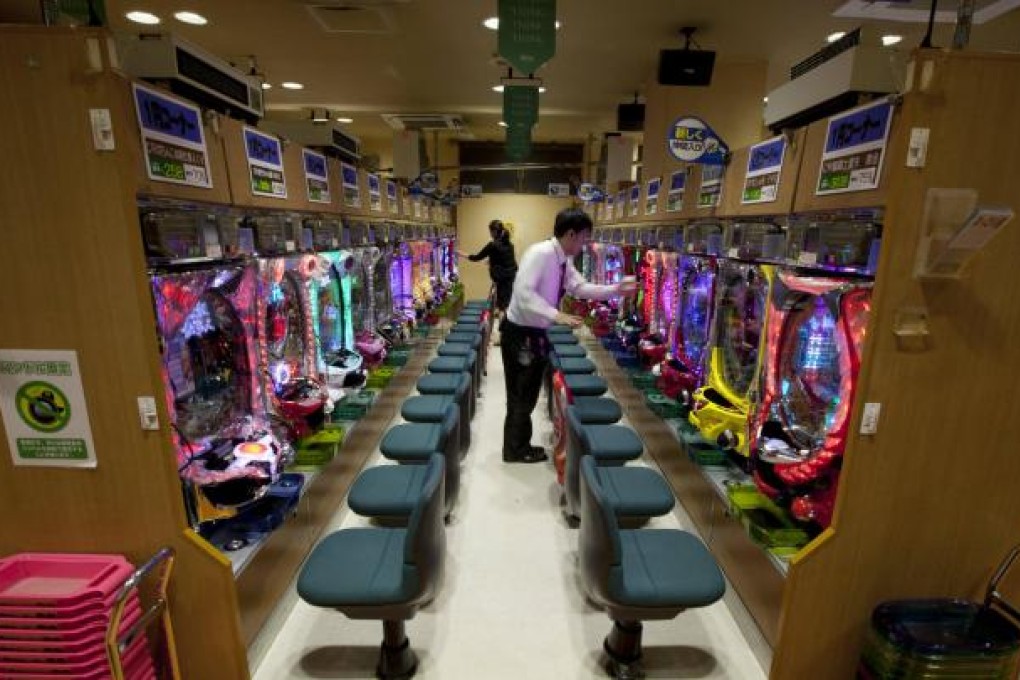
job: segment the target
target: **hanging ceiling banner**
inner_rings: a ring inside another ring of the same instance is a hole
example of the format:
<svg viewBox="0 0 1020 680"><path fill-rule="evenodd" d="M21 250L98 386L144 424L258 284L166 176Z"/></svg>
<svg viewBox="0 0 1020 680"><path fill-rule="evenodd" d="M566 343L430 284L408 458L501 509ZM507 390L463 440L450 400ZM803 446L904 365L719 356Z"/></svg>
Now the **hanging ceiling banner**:
<svg viewBox="0 0 1020 680"><path fill-rule="evenodd" d="M556 0L498 0L497 11L499 20L497 44L497 51L514 69L525 74L532 74L553 57L555 53L555 44Z"/></svg>
<svg viewBox="0 0 1020 680"><path fill-rule="evenodd" d="M507 155L510 160L519 161L526 159L531 153L531 126L510 126L507 128L506 149Z"/></svg>
<svg viewBox="0 0 1020 680"><path fill-rule="evenodd" d="M504 90L503 105L503 120L509 128L520 127L532 128L538 121L539 105L538 89L534 87L522 86L506 86Z"/></svg>
<svg viewBox="0 0 1020 680"><path fill-rule="evenodd" d="M708 124L699 118L691 116L677 118L670 126L667 133L667 146L673 158L679 161L707 165L724 165L729 154L729 148Z"/></svg>

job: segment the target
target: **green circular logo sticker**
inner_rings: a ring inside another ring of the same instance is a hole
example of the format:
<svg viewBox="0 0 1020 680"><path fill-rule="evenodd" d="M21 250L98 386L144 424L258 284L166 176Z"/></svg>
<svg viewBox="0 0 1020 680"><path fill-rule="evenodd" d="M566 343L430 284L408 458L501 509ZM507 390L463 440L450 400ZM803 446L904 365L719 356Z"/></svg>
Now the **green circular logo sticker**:
<svg viewBox="0 0 1020 680"><path fill-rule="evenodd" d="M27 425L37 431L44 433L53 433L58 432L67 426L71 417L71 410L69 401L62 391L53 384L42 381L34 381L25 384L18 390L15 396L15 401L18 414Z"/></svg>

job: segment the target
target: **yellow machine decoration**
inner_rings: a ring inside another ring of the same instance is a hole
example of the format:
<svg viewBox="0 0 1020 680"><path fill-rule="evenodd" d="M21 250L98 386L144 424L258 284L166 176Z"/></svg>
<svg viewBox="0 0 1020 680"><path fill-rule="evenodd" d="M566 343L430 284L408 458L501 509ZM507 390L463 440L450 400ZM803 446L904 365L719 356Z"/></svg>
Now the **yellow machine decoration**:
<svg viewBox="0 0 1020 680"><path fill-rule="evenodd" d="M774 266L723 259L719 266L715 323L706 384L695 392L689 419L706 440L717 443L723 449L734 451L745 458L749 456L747 431L748 415L764 352L769 298L775 273Z"/></svg>

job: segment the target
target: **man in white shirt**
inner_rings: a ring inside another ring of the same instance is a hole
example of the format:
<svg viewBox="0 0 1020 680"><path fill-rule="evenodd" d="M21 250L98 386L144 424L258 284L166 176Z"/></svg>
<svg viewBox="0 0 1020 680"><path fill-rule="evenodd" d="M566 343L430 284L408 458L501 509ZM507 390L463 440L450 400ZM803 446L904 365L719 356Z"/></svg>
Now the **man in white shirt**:
<svg viewBox="0 0 1020 680"><path fill-rule="evenodd" d="M577 298L602 300L621 295L629 296L636 292L636 283L632 280L605 286L588 283L573 265L573 260L583 249L590 239L593 225L590 217L581 210L565 209L557 215L552 239L535 244L526 251L520 263L509 307L501 328L502 339L501 350L506 384L507 410L504 427L503 462L533 463L548 459L543 449L530 444L532 432L531 415L537 403L548 361L549 343L546 336L547 329L554 324L563 324L576 328L582 324L582 318L558 311L562 296L568 293Z"/></svg>

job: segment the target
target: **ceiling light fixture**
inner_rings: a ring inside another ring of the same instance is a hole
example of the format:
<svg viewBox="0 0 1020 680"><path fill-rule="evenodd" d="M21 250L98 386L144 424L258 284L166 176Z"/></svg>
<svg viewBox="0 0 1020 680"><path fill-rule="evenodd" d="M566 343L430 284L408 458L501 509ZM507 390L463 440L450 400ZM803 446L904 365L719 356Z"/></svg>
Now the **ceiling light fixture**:
<svg viewBox="0 0 1020 680"><path fill-rule="evenodd" d="M499 120L501 121L498 121L497 125L501 127L507 127L507 123L505 121Z"/></svg>
<svg viewBox="0 0 1020 680"><path fill-rule="evenodd" d="M544 87L539 87L538 90L539 94L544 93L546 92L546 88Z"/></svg>
<svg viewBox="0 0 1020 680"><path fill-rule="evenodd" d="M487 18L482 22L484 27L490 30L498 30L499 24L499 18L495 16ZM561 28L561 22L557 20L555 24L556 31Z"/></svg>
<svg viewBox="0 0 1020 680"><path fill-rule="evenodd" d="M352 123L354 122L352 118L348 117L338 117L334 120L339 123L346 124Z"/></svg>
<svg viewBox="0 0 1020 680"><path fill-rule="evenodd" d="M846 33L842 31L838 31L830 34L825 38L828 43L833 43L839 40L844 37Z"/></svg>
<svg viewBox="0 0 1020 680"><path fill-rule="evenodd" d="M305 86L301 83L291 81L281 82L281 86L286 89L293 90L302 90Z"/></svg>
<svg viewBox="0 0 1020 680"><path fill-rule="evenodd" d="M151 13L143 11L131 11L125 14L127 19L133 22L142 24L151 25L159 24L161 20L159 17Z"/></svg>
<svg viewBox="0 0 1020 680"><path fill-rule="evenodd" d="M496 85L491 88L495 92L500 93L504 92L504 86L502 85Z"/></svg>
<svg viewBox="0 0 1020 680"><path fill-rule="evenodd" d="M311 119L313 123L320 124L328 122L331 118L330 112L325 109L317 109L313 108L311 111Z"/></svg>
<svg viewBox="0 0 1020 680"><path fill-rule="evenodd" d="M189 11L179 11L174 14L174 17L179 21L183 23L200 26L208 24L208 20L203 16L197 13Z"/></svg>
<svg viewBox="0 0 1020 680"><path fill-rule="evenodd" d="M272 88L272 84L267 82L263 82L260 87L264 90L268 90Z"/></svg>
<svg viewBox="0 0 1020 680"><path fill-rule="evenodd" d="M763 98L763 103L767 104L768 102L768 97L766 96L764 97Z"/></svg>
<svg viewBox="0 0 1020 680"><path fill-rule="evenodd" d="M883 46L891 46L897 44L903 40L903 36L899 35L884 35L881 39Z"/></svg>

